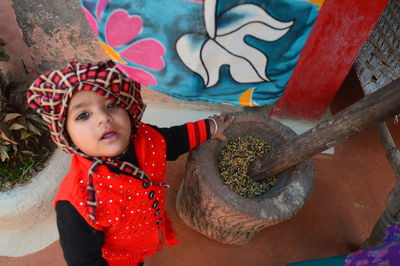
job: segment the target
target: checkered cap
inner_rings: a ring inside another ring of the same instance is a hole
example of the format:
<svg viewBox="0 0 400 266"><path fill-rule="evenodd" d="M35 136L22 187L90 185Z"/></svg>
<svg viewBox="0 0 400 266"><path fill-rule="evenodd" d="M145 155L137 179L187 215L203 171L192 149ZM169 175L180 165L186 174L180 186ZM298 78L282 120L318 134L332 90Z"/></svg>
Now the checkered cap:
<svg viewBox="0 0 400 266"><path fill-rule="evenodd" d="M133 130L138 127L145 108L140 92L141 85L131 80L118 70L115 64L111 61L94 64L81 64L77 62L72 62L67 65L65 69L48 72L40 76L30 87L27 96L29 105L40 114L46 123L50 131L52 138L56 144L68 153L77 154L92 160L92 165L88 171L87 192L87 199L86 203L90 219L94 224L97 204L96 194L93 183L93 176L97 168L102 164L114 166L133 177L151 185L166 186L166 184L160 183L153 183L143 171L135 165L129 162L121 161L117 158L97 157L90 157L79 150L69 139L68 135L65 130L65 125L69 103L74 94L81 90L92 91L97 93L113 101L126 110L130 114Z"/></svg>
<svg viewBox="0 0 400 266"><path fill-rule="evenodd" d="M113 101L126 110L130 115L133 122L132 127L137 128L145 108L140 92L140 84L133 81L120 72L112 61L108 61L95 64L83 64L76 62L70 62L64 69L52 71L43 74L37 79L33 83L30 87L27 96L29 105L40 114L46 123L50 131L53 141L67 153L81 154L74 145L70 142L65 130L65 125L67 114L68 106L73 95L80 90L93 91Z"/></svg>

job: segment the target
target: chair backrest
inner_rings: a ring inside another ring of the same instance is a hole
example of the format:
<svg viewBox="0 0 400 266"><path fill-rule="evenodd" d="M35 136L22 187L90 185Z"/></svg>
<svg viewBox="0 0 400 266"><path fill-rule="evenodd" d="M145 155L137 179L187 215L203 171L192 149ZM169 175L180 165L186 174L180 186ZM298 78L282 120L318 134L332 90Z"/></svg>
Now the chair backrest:
<svg viewBox="0 0 400 266"><path fill-rule="evenodd" d="M379 89L400 77L400 0L390 0L382 14L378 20L371 34L361 49L354 65L357 74L365 94L369 94Z"/></svg>

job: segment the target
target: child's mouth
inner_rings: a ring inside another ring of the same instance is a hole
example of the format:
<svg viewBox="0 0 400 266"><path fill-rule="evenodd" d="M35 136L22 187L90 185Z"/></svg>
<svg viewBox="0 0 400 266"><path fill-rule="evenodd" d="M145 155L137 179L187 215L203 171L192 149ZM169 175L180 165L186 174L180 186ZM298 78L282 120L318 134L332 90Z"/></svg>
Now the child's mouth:
<svg viewBox="0 0 400 266"><path fill-rule="evenodd" d="M108 141L106 140L111 140L115 138L116 138L117 134L117 132L113 131L109 131L111 132L108 132L104 134L103 135L100 140L102 141L104 140Z"/></svg>

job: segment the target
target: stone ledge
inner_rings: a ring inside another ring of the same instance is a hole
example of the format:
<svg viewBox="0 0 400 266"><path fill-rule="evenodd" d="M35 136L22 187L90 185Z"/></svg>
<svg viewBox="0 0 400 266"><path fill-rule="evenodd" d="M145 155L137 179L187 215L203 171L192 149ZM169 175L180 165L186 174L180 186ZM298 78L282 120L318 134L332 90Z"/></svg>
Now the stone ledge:
<svg viewBox="0 0 400 266"><path fill-rule="evenodd" d="M21 256L38 251L54 242L58 237L55 218L55 212L52 203L60 182L67 173L70 165L70 156L58 148L49 159L47 166L34 177L30 183L17 187L11 190L0 193L0 256L16 257Z"/></svg>

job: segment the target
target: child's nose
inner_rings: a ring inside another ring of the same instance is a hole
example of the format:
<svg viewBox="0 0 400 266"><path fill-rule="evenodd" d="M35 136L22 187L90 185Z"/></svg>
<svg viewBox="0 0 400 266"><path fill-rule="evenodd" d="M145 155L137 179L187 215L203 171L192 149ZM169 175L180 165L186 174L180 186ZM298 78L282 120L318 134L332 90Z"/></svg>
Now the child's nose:
<svg viewBox="0 0 400 266"><path fill-rule="evenodd" d="M97 116L97 121L99 125L105 123L110 122L112 121L112 117L111 116L108 112L104 111L99 111L98 115Z"/></svg>

